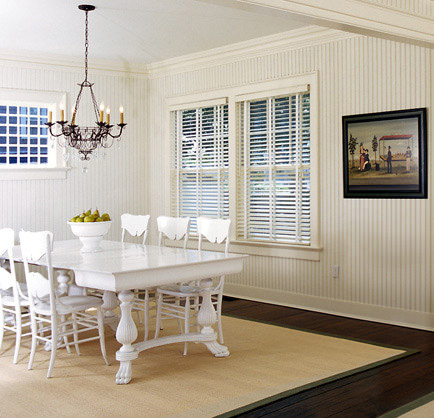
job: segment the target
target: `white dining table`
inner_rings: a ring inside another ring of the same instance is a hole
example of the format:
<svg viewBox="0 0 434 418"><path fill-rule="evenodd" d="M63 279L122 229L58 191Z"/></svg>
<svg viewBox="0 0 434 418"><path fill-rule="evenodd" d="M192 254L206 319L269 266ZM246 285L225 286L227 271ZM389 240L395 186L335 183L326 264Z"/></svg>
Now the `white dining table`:
<svg viewBox="0 0 434 418"><path fill-rule="evenodd" d="M131 361L137 358L139 353L148 349L167 344L182 342L190 342L202 343L217 357L225 357L229 355L229 349L217 342L217 335L213 328L217 320L217 316L211 301L212 278L242 272L244 259L248 256L237 254L225 254L221 252L203 251L108 241L101 242L102 251L91 253L82 253L80 249L82 245L79 240L54 241L52 255L53 268L60 269L59 286L67 286L68 277L63 271L70 270L74 272L76 286L104 290L104 307L107 319L116 318L113 310L117 307L116 294L119 300L121 316L116 329L116 339L122 346L116 353L116 358L120 363L116 378L116 384L126 384L131 381L132 373ZM136 342L138 331L132 316L132 300L134 296L133 290L165 285L194 280L198 280L203 290L203 300L197 318L201 331ZM14 261L22 261L20 246L15 246L14 251ZM34 264L45 265L45 256Z"/></svg>

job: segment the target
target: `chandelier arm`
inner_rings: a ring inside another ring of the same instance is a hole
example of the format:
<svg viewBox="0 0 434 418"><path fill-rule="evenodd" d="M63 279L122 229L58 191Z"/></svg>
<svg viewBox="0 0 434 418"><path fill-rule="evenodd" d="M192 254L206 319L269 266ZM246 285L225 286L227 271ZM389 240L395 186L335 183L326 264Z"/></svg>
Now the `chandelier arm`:
<svg viewBox="0 0 434 418"><path fill-rule="evenodd" d="M120 133L113 135L109 130L108 135L111 137L115 139L119 138L122 134L124 127L128 124L118 124L119 128L119 132Z"/></svg>

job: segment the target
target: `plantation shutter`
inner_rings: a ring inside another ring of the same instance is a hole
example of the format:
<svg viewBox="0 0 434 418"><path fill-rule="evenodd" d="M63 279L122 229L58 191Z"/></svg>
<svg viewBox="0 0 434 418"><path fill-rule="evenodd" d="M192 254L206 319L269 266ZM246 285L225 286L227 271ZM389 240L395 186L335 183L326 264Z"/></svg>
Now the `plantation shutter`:
<svg viewBox="0 0 434 418"><path fill-rule="evenodd" d="M229 200L228 177L229 158L228 133L228 104L217 104L189 109L180 109L171 112L172 126L172 140L174 160L174 168L172 172L172 215L184 217L191 217L191 232L196 233L196 217L203 216L218 218L227 218L229 214Z"/></svg>
<svg viewBox="0 0 434 418"><path fill-rule="evenodd" d="M294 94L238 101L237 106L238 139L237 208L237 240L291 243L309 245L311 236L310 215L310 94L305 91Z"/></svg>

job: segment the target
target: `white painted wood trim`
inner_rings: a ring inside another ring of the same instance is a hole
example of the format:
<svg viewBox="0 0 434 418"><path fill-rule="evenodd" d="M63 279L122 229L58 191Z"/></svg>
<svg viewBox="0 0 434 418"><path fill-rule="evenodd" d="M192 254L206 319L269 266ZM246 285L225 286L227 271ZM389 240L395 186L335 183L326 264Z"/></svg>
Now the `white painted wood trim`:
<svg viewBox="0 0 434 418"><path fill-rule="evenodd" d="M321 247L306 246L285 244L273 243L247 242L237 241L230 241L229 253L265 256L315 261L320 261L320 257L323 250ZM225 244L211 244L203 241L202 246L203 250L212 251L216 251L225 252ZM190 236L187 245L187 249L198 249L198 238ZM166 241L165 246L182 248L183 243Z"/></svg>
<svg viewBox="0 0 434 418"><path fill-rule="evenodd" d="M0 168L0 181L27 180L66 180L68 171L72 168L68 167L61 167L57 168Z"/></svg>
<svg viewBox="0 0 434 418"><path fill-rule="evenodd" d="M320 26L313 25L302 28L254 39L204 51L149 64L147 66L147 72L150 78L158 78L163 76L176 74L189 71L196 71L200 69L216 66L221 66L231 62L267 55L275 54L294 49L326 43L338 40L351 38L358 35L340 30L326 29Z"/></svg>
<svg viewBox="0 0 434 418"><path fill-rule="evenodd" d="M356 32L365 31L364 35L373 34L386 34L410 40L429 44L434 47L434 21L428 17L423 17L401 11L391 9L388 7L356 0L236 0L241 2L281 10L311 19L311 23L320 24L330 27L334 27Z"/></svg>
<svg viewBox="0 0 434 418"><path fill-rule="evenodd" d="M225 282L224 294L228 296L237 297L261 302L326 313L341 316L414 328L434 331L434 314L427 312L413 311L395 308L328 298L299 294L295 293L236 284Z"/></svg>

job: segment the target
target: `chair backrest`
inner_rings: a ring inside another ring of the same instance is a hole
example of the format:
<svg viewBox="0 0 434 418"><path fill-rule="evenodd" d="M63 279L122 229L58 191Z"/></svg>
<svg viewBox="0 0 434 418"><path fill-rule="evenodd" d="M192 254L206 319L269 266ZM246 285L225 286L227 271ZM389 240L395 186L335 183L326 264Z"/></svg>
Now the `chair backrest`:
<svg viewBox="0 0 434 418"><path fill-rule="evenodd" d="M148 234L148 227L150 215L134 215L126 213L121 215L122 240L123 243L125 239L125 234L126 230L131 236L139 236L143 235L143 245L145 245Z"/></svg>
<svg viewBox="0 0 434 418"><path fill-rule="evenodd" d="M229 246L229 238L230 226L231 222L230 219L214 219L203 217L197 217L197 228L199 240L198 243L198 249L201 250L202 244L202 237L205 237L209 242L221 244L221 243L225 242L225 254L229 253L228 252Z"/></svg>
<svg viewBox="0 0 434 418"><path fill-rule="evenodd" d="M55 308L56 298L55 287L51 255L53 240L53 234L48 231L35 232L21 231L19 235L22 255L23 259L28 292L31 309L35 310L35 304L42 300L46 303L48 295L51 308L51 313L53 317L57 309ZM46 256L46 267L48 279L40 273L30 272L29 267L29 263L37 261Z"/></svg>
<svg viewBox="0 0 434 418"><path fill-rule="evenodd" d="M176 240L178 241L184 238L184 249L186 248L189 236L190 217L181 218L183 217L175 217L159 216L157 219L158 230L159 234L159 246L162 246L163 236L164 236L171 240Z"/></svg>
<svg viewBox="0 0 434 418"><path fill-rule="evenodd" d="M1 256L7 253L9 260L10 272L4 268L0 266L0 290L7 290L12 288L13 290L14 297L18 296L18 285L16 279L16 275L14 261L13 257L14 235L14 231L9 228L0 229L0 256Z"/></svg>

